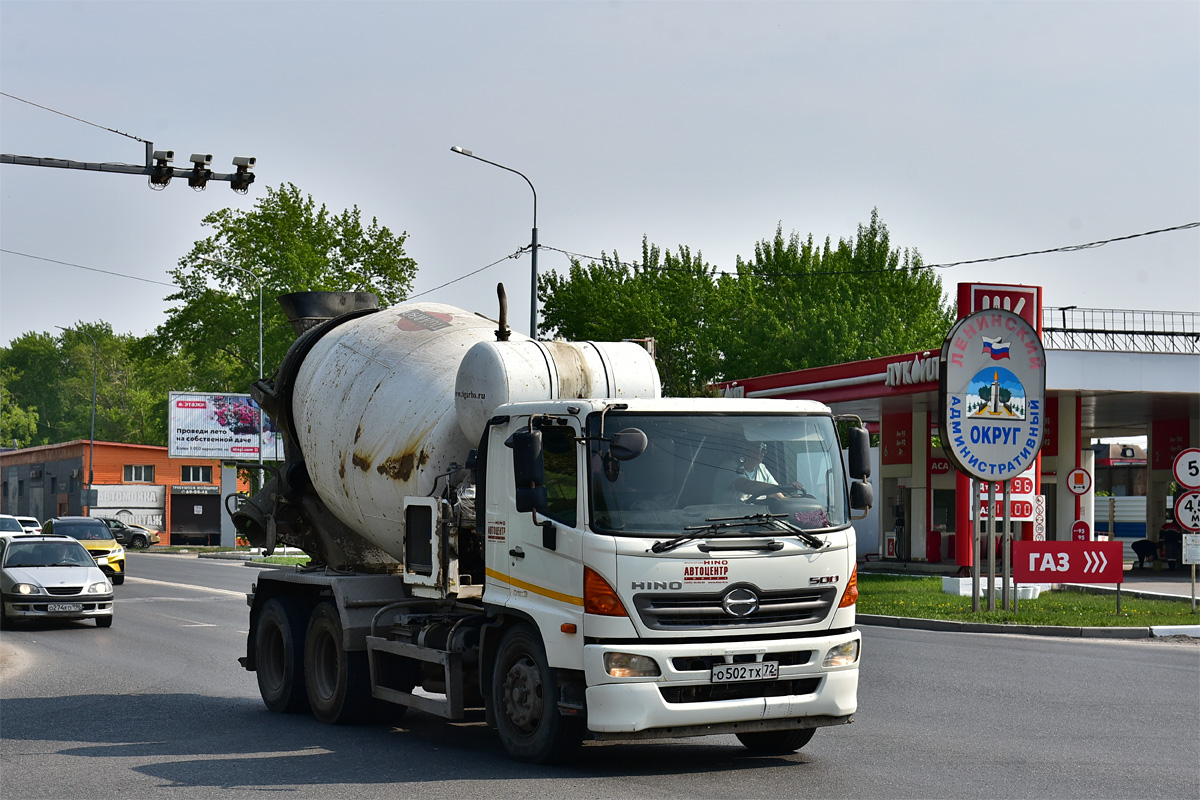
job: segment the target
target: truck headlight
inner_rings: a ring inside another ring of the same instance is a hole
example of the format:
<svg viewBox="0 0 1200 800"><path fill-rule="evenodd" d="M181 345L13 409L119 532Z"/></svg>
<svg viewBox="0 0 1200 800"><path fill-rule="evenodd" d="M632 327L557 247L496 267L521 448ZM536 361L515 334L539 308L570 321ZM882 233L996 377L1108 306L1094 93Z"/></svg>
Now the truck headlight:
<svg viewBox="0 0 1200 800"><path fill-rule="evenodd" d="M830 649L823 661L823 667L840 667L853 665L858 660L860 645L860 641L856 639L836 646Z"/></svg>
<svg viewBox="0 0 1200 800"><path fill-rule="evenodd" d="M40 594L42 590L38 586L26 583L19 584L16 584L13 588L14 593L24 595L29 595Z"/></svg>
<svg viewBox="0 0 1200 800"><path fill-rule="evenodd" d="M611 676L620 678L641 677L654 677L662 674L656 661L652 658L641 655L615 652L606 652L604 656L604 664L606 672Z"/></svg>

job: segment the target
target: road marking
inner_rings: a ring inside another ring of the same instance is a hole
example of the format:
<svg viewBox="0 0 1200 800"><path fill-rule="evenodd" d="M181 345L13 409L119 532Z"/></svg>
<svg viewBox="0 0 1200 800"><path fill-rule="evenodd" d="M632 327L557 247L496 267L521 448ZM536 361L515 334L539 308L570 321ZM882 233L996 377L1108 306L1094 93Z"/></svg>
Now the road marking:
<svg viewBox="0 0 1200 800"><path fill-rule="evenodd" d="M220 595L233 596L245 599L248 593L244 591L240 592L193 585L132 576L127 576L125 581L135 583L141 583L150 584L202 591Z"/></svg>

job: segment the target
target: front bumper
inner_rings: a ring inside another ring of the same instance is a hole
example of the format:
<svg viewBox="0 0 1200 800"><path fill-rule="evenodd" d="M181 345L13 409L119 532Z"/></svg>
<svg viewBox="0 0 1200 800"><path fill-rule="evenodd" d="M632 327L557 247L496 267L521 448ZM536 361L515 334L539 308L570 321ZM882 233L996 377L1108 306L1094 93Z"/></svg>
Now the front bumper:
<svg viewBox="0 0 1200 800"><path fill-rule="evenodd" d="M60 597L47 595L17 596L4 596L2 600L5 614L9 619L89 619L95 617L111 616L114 611L114 598L112 594L106 595L84 595ZM50 606L62 606L72 604L81 606L81 610L61 611L51 611Z"/></svg>
<svg viewBox="0 0 1200 800"><path fill-rule="evenodd" d="M110 578L114 576L125 574L125 559L110 559L101 557L96 559L97 565L106 576Z"/></svg>
<svg viewBox="0 0 1200 800"><path fill-rule="evenodd" d="M856 639L861 644L861 635L855 630L822 637L760 640L697 644L657 644L646 642L589 645L584 648L588 728L595 733L624 734L639 738L650 736L689 736L737 730L748 723L755 729L766 730L848 723L857 708L858 662L842 667L822 667L825 656L833 648ZM727 660L780 661L778 681L727 684L711 683L711 664ZM605 652L633 653L655 659L662 674L656 678L613 678L603 669Z"/></svg>

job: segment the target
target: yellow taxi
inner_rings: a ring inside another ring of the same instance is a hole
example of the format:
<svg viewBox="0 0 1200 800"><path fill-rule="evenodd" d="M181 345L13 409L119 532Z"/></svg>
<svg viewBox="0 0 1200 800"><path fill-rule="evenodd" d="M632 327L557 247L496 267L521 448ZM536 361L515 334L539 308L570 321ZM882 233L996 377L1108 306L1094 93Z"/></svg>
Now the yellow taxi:
<svg viewBox="0 0 1200 800"><path fill-rule="evenodd" d="M65 534L77 539L90 553L99 567L115 586L124 583L126 569L126 556L124 548L118 543L106 524L98 518L75 516L53 518L43 524L43 534Z"/></svg>

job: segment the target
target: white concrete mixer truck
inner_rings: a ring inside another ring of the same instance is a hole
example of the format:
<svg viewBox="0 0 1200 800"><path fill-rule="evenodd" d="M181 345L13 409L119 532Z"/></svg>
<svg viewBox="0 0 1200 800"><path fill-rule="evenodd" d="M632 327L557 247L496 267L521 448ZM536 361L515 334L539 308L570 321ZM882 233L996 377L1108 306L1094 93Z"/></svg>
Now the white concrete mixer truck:
<svg viewBox="0 0 1200 800"><path fill-rule="evenodd" d="M536 762L564 760L585 739L630 740L732 733L751 750L785 754L806 745L817 727L848 723L856 711L860 636L855 627L856 557L852 510L871 506L866 430L850 426L846 474L835 420L826 406L804 401L662 398L654 360L638 343L536 342L508 332L502 295L500 323L442 304L410 303L383 310L354 308L356 298L314 293L282 298L286 307L316 298L333 310L288 309L300 334L275 376L251 389L283 435L286 457L259 493L232 514L238 531L269 550L282 543L310 554L307 567L260 572L252 593L245 669L255 671L263 700L273 711L309 711L324 722L341 723L396 715L410 708L453 720L482 716L514 759Z"/></svg>

